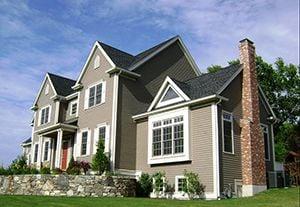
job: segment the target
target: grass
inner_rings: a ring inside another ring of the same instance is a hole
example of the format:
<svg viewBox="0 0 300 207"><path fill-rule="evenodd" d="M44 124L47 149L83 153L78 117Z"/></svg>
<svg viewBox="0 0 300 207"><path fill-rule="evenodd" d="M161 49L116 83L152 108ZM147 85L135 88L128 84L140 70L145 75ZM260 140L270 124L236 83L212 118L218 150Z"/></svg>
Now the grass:
<svg viewBox="0 0 300 207"><path fill-rule="evenodd" d="M136 198L90 198L68 197L59 197L37 196L20 196L4 195L0 196L0 206L3 207L40 207L38 206L47 207L91 207L95 207L99 206L104 207L162 207L170 206L175 207L234 207L238 206L249 207L294 207L300 207L299 193L300 194L299 188L290 188L286 189L272 189L250 198L231 199L218 201L210 201L198 200L190 201L168 200L158 199Z"/></svg>

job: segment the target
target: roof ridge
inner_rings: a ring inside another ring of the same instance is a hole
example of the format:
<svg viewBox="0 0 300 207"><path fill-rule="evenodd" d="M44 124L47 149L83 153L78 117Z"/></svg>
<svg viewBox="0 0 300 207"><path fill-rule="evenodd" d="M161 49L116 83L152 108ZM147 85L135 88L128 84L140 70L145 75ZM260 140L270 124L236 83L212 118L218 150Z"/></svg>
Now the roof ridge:
<svg viewBox="0 0 300 207"><path fill-rule="evenodd" d="M53 73L47 72L47 74L58 77L58 78L62 78L67 79L73 81L77 82L76 81L76 80L66 77L59 75Z"/></svg>
<svg viewBox="0 0 300 207"><path fill-rule="evenodd" d="M133 55L127 52L122 50L110 45L103 42L97 40L98 44L99 42L101 46L102 43L104 45L112 48L119 51L120 52L124 53L130 56L135 57L135 55Z"/></svg>

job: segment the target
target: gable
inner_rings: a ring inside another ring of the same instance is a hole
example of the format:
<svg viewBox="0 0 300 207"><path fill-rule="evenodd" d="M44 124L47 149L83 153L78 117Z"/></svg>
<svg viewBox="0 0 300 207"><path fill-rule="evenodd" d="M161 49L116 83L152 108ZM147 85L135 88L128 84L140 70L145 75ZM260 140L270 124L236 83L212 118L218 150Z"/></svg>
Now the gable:
<svg viewBox="0 0 300 207"><path fill-rule="evenodd" d="M90 53L84 66L83 67L74 87L80 84L82 80L86 75L88 73L90 74L91 71L103 70L105 71L117 67L106 53L98 42L95 42L95 43Z"/></svg>
<svg viewBox="0 0 300 207"><path fill-rule="evenodd" d="M34 102L33 107L37 105L42 105L48 103L49 103L50 98L56 95L57 95L57 93L53 85L53 84L50 79L48 74L47 73L42 83L38 93Z"/></svg>
<svg viewBox="0 0 300 207"><path fill-rule="evenodd" d="M178 103L185 101L189 101L190 99L177 85L171 78L167 76L165 80L161 86L155 97L147 111L150 111L155 108L158 108L173 104Z"/></svg>

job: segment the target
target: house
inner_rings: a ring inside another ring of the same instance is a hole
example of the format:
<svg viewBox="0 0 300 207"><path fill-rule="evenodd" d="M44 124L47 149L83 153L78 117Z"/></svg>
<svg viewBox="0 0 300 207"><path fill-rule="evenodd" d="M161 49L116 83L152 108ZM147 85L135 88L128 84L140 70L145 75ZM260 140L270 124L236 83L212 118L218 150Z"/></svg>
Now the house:
<svg viewBox="0 0 300 207"><path fill-rule="evenodd" d="M184 197L182 190L183 173L185 169L198 173L202 183L206 186L204 198L217 199L227 186L232 186L234 192L239 196L250 196L267 188L266 179L267 172L274 170L274 149L273 124L276 118L262 90L258 85L255 67L255 44L248 39L241 40L239 44L241 65L233 65L211 74L201 74L189 52L179 36L174 37L136 55L130 54L98 41L94 44L77 80L73 80L53 74L47 73L32 107L34 114L31 145L31 164L37 167L48 166L52 169L57 168L66 169L72 156L77 160L85 160L91 162L99 139L103 139L105 143L105 151L110 160L111 170L121 174L139 176L141 172L152 173L164 170L168 184L175 185L174 197Z"/></svg>

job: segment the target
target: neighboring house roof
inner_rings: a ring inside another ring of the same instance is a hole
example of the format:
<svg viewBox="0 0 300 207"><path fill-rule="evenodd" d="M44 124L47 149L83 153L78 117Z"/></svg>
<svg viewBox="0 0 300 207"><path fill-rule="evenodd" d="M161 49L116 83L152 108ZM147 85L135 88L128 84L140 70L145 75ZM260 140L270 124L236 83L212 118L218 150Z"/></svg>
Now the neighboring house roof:
<svg viewBox="0 0 300 207"><path fill-rule="evenodd" d="M31 144L32 140L31 137L22 142L22 145L27 145Z"/></svg>
<svg viewBox="0 0 300 207"><path fill-rule="evenodd" d="M68 78L53 74L49 73L48 72L49 78L50 78L53 85L57 93L57 95L66 96L70 95L70 94L74 93L74 90L72 88L76 82L77 81Z"/></svg>
<svg viewBox="0 0 300 207"><path fill-rule="evenodd" d="M223 68L219 71L215 73L206 73L194 78L188 80L184 82L181 82L173 79L173 80L190 99L192 100L204 97L215 94L219 94L219 93L222 88L231 78L231 77L239 71L241 67L241 65L234 65Z"/></svg>

